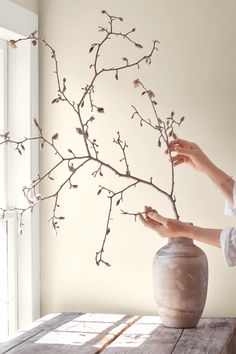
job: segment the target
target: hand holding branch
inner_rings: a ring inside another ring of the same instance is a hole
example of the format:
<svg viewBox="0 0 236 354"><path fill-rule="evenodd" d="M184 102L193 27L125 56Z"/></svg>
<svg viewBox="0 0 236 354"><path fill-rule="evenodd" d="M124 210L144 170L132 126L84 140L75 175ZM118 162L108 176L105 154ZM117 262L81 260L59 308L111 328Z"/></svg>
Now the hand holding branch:
<svg viewBox="0 0 236 354"><path fill-rule="evenodd" d="M155 232L156 232L162 237L179 237L184 235L186 226L187 224L179 220L164 217L161 215L154 209L150 206L145 206L145 214L139 214L139 218L143 225L148 228Z"/></svg>
<svg viewBox="0 0 236 354"><path fill-rule="evenodd" d="M169 143L166 153L177 153L172 158L173 166L176 166L185 163L202 172L207 175L216 186L224 195L228 199L231 204L233 204L233 188L234 182L231 176L227 174L215 165L208 157L200 148L197 144L181 139L175 139Z"/></svg>
<svg viewBox="0 0 236 354"><path fill-rule="evenodd" d="M159 214L156 210L149 206L149 207L145 206L146 215L145 218L142 214L138 215L140 220L144 226L152 230L162 237L184 237L203 242L220 248L220 239L221 229L216 229L204 228L192 225L193 224L183 222L175 219L167 218Z"/></svg>

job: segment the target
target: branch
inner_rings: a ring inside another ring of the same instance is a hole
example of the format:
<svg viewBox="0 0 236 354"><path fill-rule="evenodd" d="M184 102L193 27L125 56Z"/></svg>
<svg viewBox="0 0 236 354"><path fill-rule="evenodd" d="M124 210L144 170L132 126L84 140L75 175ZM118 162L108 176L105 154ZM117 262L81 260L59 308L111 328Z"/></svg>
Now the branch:
<svg viewBox="0 0 236 354"><path fill-rule="evenodd" d="M126 141L122 142L120 138L120 134L121 133L117 132L117 139L113 138L113 142L118 145L121 149L122 150L123 158L119 162L124 161L126 166L126 175L129 176L130 176L130 172L129 165L127 160L126 151L125 151L128 146L126 143Z"/></svg>
<svg viewBox="0 0 236 354"><path fill-rule="evenodd" d="M108 72L114 73L115 79L118 80L120 71L129 69L135 67L139 69L141 63L151 64L153 55L158 49L157 45L159 41L153 41L152 46L147 55L142 55L136 60L132 60L125 57L122 58L122 64L116 67L110 66L104 68L99 67L100 62L99 58L106 43L114 38L122 38L140 50L144 47L132 38L135 28L125 32L114 30L114 23L123 21L122 17L110 15L106 10L101 11L108 18L108 27L99 27L99 31L104 33L103 39L98 43L93 43L90 47L89 52L94 54L94 58L93 62L90 66L92 69L92 77L82 90L82 94L77 103L67 96L67 79L60 74L58 61L55 49L43 38L38 37L36 31L30 34L28 37L10 41L9 44L11 48L16 48L18 43L25 41L31 41L33 45L40 43L48 49L54 63L57 86L57 96L52 100L51 104L66 103L71 108L78 121L78 125L75 132L80 135L83 140L85 150L85 154L77 154L68 148L69 157L62 153L56 145L56 140L60 138L57 132L49 140L45 137L41 128L36 120L33 121L39 132L38 136L23 139L18 141L11 139L9 131L2 135L2 140L0 145L7 144L12 144L21 156L25 150L25 144L34 140L38 140L42 150L46 143L60 159L42 176L38 175L29 187L24 186L23 191L24 195L30 205L24 208L1 209L3 216L9 211L13 210L19 212L20 216L20 229L23 225L22 219L24 214L27 210L33 211L34 207L46 199L53 199L52 213L49 219L55 232L60 228L60 221L65 219L65 217L57 214L59 206L58 202L63 189L66 185L71 189L79 187L78 185L72 182L72 178L79 173L80 168L90 161L96 162L98 167L91 173L94 177L99 176L103 177L103 169L108 169L118 176L130 180L132 183L119 191L115 192L106 187L100 185L99 194L103 191L108 192L109 204L104 237L100 250L96 253L95 260L97 265L103 263L108 266L111 265L103 259L105 246L110 230L110 225L112 210L114 203L118 206L123 200L124 195L131 187L135 187L138 184L146 185L152 188L156 191L165 195L171 203L177 219L179 216L176 207L176 199L174 193L174 170L171 155L168 149L169 140L176 137L174 130L176 126L180 126L184 118L182 117L180 121L175 120L173 112L164 120L159 117L157 111L157 102L153 91L146 88L144 84L137 78L134 82L135 86L142 88L142 95L148 98L153 110L155 122L154 124L151 119L145 119L133 105L134 112L131 118L139 117L141 127L144 123L151 128L158 136L158 146L165 144L171 163L171 173L172 183L170 192L165 191L162 187L156 185L153 181L152 177L145 179L140 178L131 173L126 153L127 143L121 140L119 131L117 134L117 138L112 141L119 146L122 152L122 159L119 161L124 161L126 170L124 174L107 161L103 161L99 156L97 139L91 139L89 130L95 118L94 115L83 117L87 115L82 108L87 104L91 111L100 114L106 112L103 106L94 102L95 84L98 78ZM36 190L47 177L54 182L53 175L62 164L66 163L69 172L55 192L45 196L38 194ZM122 213L137 216L139 213L129 213L122 211ZM75 165L79 162L78 166Z"/></svg>
<svg viewBox="0 0 236 354"><path fill-rule="evenodd" d="M123 195L125 191L126 191L132 187L136 187L136 185L140 182L136 182L131 184L121 190L117 192L113 192L112 190L105 187L101 186L98 192L99 195L103 190L108 192L109 204L108 214L107 219L105 233L100 250L96 253L95 260L97 265L100 265L100 263L104 263L105 265L110 266L109 262L104 261L103 256L105 245L107 238L108 234L110 234L111 228L110 230L111 211L112 213L113 199L118 195L120 196L119 197L116 202L116 206L118 206L123 199Z"/></svg>

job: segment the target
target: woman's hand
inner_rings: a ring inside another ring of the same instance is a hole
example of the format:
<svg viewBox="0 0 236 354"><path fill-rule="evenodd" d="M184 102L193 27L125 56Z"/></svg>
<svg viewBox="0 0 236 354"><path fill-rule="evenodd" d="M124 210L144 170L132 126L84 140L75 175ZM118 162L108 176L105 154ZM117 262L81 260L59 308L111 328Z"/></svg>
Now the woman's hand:
<svg viewBox="0 0 236 354"><path fill-rule="evenodd" d="M197 170L203 171L211 165L211 161L209 159L199 147L197 144L181 139L176 139L172 141L171 141L166 152L166 153L170 152L174 152L178 153L174 156L172 156L173 165L176 166L182 163L187 163Z"/></svg>
<svg viewBox="0 0 236 354"><path fill-rule="evenodd" d="M156 210L149 206L145 206L145 212L144 216L141 214L139 214L139 218L145 227L147 227L156 232L162 237L176 237L185 236L187 229L189 225L178 220L174 219L166 218L160 215Z"/></svg>
<svg viewBox="0 0 236 354"><path fill-rule="evenodd" d="M145 213L142 213L146 216L139 214L139 218L144 225L145 226L158 233L162 237L185 237L219 247L220 247L220 237L222 230L220 229L215 229L203 228L179 221L180 220L166 218L158 214L156 210L149 206L149 207L145 206Z"/></svg>

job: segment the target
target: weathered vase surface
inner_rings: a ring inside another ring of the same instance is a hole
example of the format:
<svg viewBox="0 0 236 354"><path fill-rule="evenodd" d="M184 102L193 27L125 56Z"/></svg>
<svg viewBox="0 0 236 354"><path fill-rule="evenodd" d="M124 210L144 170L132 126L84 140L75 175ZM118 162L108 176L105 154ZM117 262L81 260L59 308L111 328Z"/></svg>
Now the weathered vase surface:
<svg viewBox="0 0 236 354"><path fill-rule="evenodd" d="M168 244L159 250L154 257L153 268L154 298L157 304L158 311L162 321L165 326L179 328L190 328L196 326L201 316L206 300L208 280L208 263L206 255L200 248L195 245L191 239L180 237L176 238L169 238Z"/></svg>

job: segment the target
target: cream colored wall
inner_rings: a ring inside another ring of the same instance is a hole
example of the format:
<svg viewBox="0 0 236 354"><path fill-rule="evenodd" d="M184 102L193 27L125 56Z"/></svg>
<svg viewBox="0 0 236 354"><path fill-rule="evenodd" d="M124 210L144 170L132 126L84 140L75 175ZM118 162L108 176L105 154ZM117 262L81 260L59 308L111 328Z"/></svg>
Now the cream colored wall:
<svg viewBox="0 0 236 354"><path fill-rule="evenodd" d="M13 2L23 7L24 7L29 10L38 14L39 12L39 0L10 0Z"/></svg>
<svg viewBox="0 0 236 354"><path fill-rule="evenodd" d="M105 62L121 63L120 58L126 55L130 57L140 55L151 46L153 38L161 41L160 50L151 67L143 64L142 71L133 70L128 74L121 74L118 82L109 75L99 82L96 97L98 104L104 106L107 114L97 117L90 134L100 142L101 156L119 167L117 147L111 142L118 128L129 144L130 166L137 175L148 178L152 176L164 186L169 177L169 171L162 154L158 156L154 139L146 128L140 128L138 122L130 120L132 103L144 110L148 110L145 101L132 86L132 80L139 77L156 92L160 115L167 116L173 109L178 117L183 115L187 117L179 136L197 142L222 169L235 176L235 159L236 143L235 136L236 48L235 44L236 32L234 17L236 10L236 2L232 0L227 1L149 0L142 2L122 0L118 1L102 0L91 2L75 0L41 0L40 5L40 32L57 50L61 74L67 78L69 92L76 102L81 94L81 87L89 82L90 72L88 68L94 56L87 54L90 44L99 40L102 34L97 31L97 26L106 24L106 18L100 12L105 9L112 14L124 17L123 29L128 30L134 26L138 29L134 37L146 46L144 51L133 48L127 55L127 49L122 50L123 42L107 52ZM102 241L106 220L108 201L104 195L97 197L98 184L119 188L120 182L104 169L104 179L90 177L95 167L84 169L78 180L78 191L66 190L60 202L62 215L66 216L58 236L54 236L47 220L50 215L50 203L41 206L41 254L42 314L61 311L89 311L123 313L157 314L152 292L152 260L155 253L166 242L128 217L121 216L118 209L114 211L110 234L106 246L105 258L111 262L112 268L95 266L94 257ZM176 168L176 196L181 218L201 226L221 228L230 225L235 225L235 221L223 215L224 199L205 177L184 166ZM63 148L77 148L79 137L73 134L78 122L67 105L51 105L50 101L56 96L56 84L51 61L46 50L42 50L40 59L41 85L40 121L48 137L57 132L66 140L56 142ZM200 244L207 254L209 261L209 289L204 315L211 316L236 316L235 294L236 290L236 268L227 268L220 249ZM130 211L140 210L144 204L152 205L166 215L172 216L170 205L158 194L147 188L137 188L128 194L121 208ZM45 152L41 160L41 172L48 166L54 157ZM43 192L53 191L49 182L43 187Z"/></svg>

